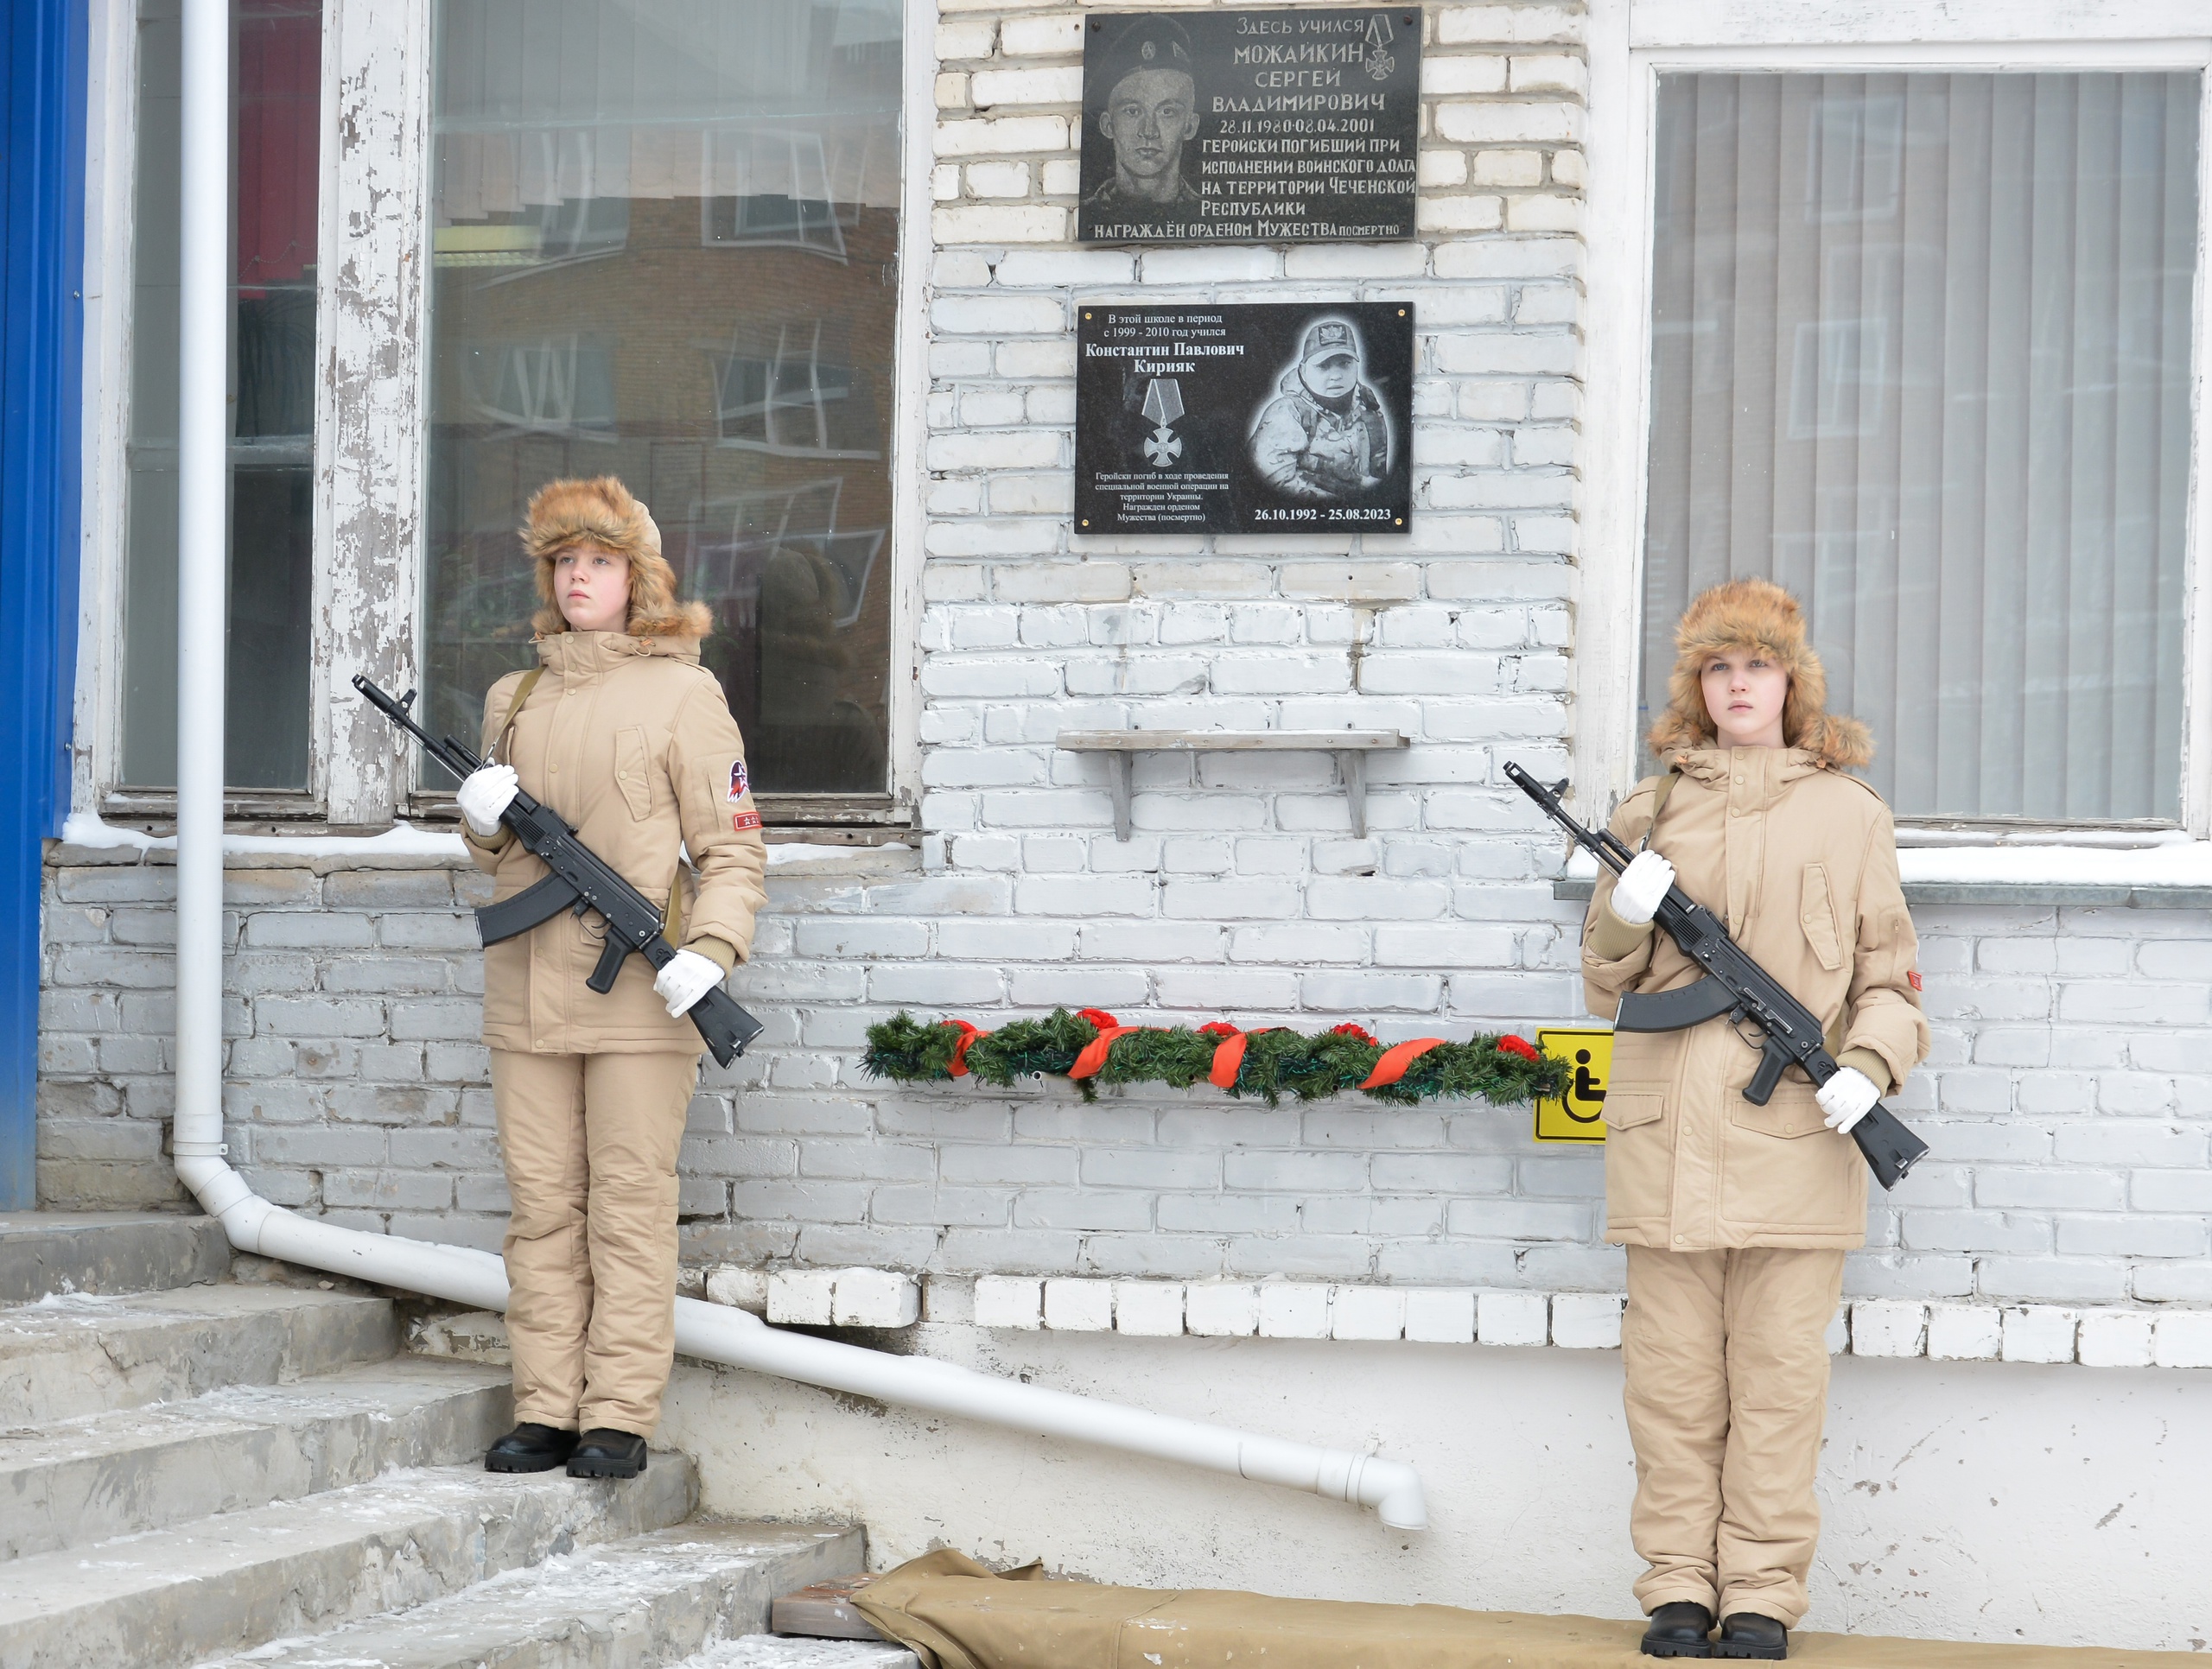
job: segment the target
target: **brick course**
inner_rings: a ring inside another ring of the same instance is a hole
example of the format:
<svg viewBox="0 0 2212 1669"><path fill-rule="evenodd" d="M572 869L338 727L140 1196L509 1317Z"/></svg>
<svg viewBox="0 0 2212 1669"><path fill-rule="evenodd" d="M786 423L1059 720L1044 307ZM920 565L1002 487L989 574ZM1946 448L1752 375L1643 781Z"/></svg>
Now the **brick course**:
<svg viewBox="0 0 2212 1669"><path fill-rule="evenodd" d="M769 1039L727 1074L710 1069L692 1107L683 1159L687 1253L696 1260L881 1266L934 1272L1195 1279L1263 1278L1605 1291L1618 1287L1619 1253L1601 1244L1602 1167L1594 1155L1531 1144L1524 1109L1380 1107L1354 1097L1271 1109L1211 1091L1116 1090L1086 1106L1065 1086L891 1088L859 1073L858 1038L903 982L925 1012L957 1006L988 1022L1035 980L1040 1001L1110 995L1130 1018L1192 1020L1198 1011L1313 1026L1353 1013L1394 1038L1456 1026L1448 995L1399 987L1403 963L1498 968L1479 1023L1532 1029L1560 1018L1575 910L1529 887L1530 922L1399 923L1376 908L1312 920L1325 877L1305 868L1280 918L1239 926L1170 918L1160 873L1141 869L1135 919L1088 915L1085 885L1031 898L918 873L913 853L830 857L829 876L779 865L761 943L779 948L737 979ZM2154 1005L2135 1025L2074 1026L2056 1012L2075 947L2124 945L2126 966L2096 976L2122 995L2212 947L2205 911L1922 910L1930 982L1943 987L1936 1055L1897 1101L1936 1152L1895 1195L1877 1200L1849 1286L1866 1298L2013 1303L2212 1304L2212 1139L2201 1034L2174 1030ZM270 1198L350 1223L495 1246L505 1204L479 1045L476 952L423 948L473 940L470 872L438 864L372 879L303 855L292 871L232 871L226 1113L235 1160ZM138 944L171 879L165 854L55 847L46 873L50 917L41 1071L41 1176L46 1202L69 1207L184 1203L166 1161L167 1012L125 1020L118 997L165 960ZM264 980L249 946L305 946L282 984ZM1451 910L1452 898L1356 876L1360 884ZM1108 836L1043 860L1081 862ZM117 904L77 908L62 900L97 892ZM2080 1074L2046 1066L2050 1057L2094 1063Z"/></svg>

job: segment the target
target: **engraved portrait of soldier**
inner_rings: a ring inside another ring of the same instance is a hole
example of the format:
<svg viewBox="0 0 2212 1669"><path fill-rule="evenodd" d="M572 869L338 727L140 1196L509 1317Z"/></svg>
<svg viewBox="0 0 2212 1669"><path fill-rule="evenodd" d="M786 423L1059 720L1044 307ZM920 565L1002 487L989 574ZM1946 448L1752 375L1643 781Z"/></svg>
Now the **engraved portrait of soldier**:
<svg viewBox="0 0 2212 1669"><path fill-rule="evenodd" d="M1298 359L1280 375L1275 395L1258 413L1249 435L1252 466L1263 482L1285 499L1312 503L1359 498L1381 487L1390 473L1392 437L1389 419L1376 391L1365 379L1361 339L1354 325L1341 317L1322 317L1306 328Z"/></svg>
<svg viewBox="0 0 2212 1669"><path fill-rule="evenodd" d="M1085 217L1094 222L1143 225L1180 220L1196 214L1200 194L1185 175L1185 157L1199 129L1197 81L1191 43L1185 28L1174 20L1141 16L1126 25L1108 48L1103 74L1085 76L1088 86L1105 88L1103 103L1087 112L1112 146L1113 174L1083 200Z"/></svg>

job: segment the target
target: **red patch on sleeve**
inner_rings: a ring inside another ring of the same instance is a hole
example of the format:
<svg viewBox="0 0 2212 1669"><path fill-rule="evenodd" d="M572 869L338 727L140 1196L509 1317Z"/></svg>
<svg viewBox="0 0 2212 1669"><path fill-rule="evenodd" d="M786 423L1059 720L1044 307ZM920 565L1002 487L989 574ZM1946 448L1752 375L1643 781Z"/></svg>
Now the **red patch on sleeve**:
<svg viewBox="0 0 2212 1669"><path fill-rule="evenodd" d="M1909 972L1908 976L1909 981L1916 992L1921 992L1923 988L1921 976L1916 969Z"/></svg>
<svg viewBox="0 0 2212 1669"><path fill-rule="evenodd" d="M733 815L733 829L739 832L762 828L762 821L760 815L753 811L741 811Z"/></svg>

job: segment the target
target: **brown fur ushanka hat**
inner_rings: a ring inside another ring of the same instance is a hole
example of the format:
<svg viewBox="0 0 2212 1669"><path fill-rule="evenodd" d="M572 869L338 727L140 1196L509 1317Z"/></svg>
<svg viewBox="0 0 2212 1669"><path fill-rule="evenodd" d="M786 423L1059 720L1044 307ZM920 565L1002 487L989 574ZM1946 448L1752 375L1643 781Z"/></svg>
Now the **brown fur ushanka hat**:
<svg viewBox="0 0 2212 1669"><path fill-rule="evenodd" d="M1825 769L1863 766L1873 758L1873 742L1867 727L1855 719L1825 713L1826 671L1808 642L1801 606L1785 589L1764 579L1746 578L1713 587L1692 600L1675 631L1677 658L1669 677L1669 706L1649 733L1649 746L1662 762L1693 748L1716 745L1718 733L1704 700L1702 670L1710 657L1725 650L1758 651L1784 669L1791 681L1782 718L1785 745L1810 752Z"/></svg>
<svg viewBox="0 0 2212 1669"><path fill-rule="evenodd" d="M526 552L535 560L535 581L543 605L531 621L539 634L556 634L570 630L554 598L553 566L561 551L587 542L626 557L630 563L630 596L626 630L632 636L704 637L712 628L712 612L704 602L677 600L675 574L661 553L661 535L647 508L614 476L588 479L560 479L547 483L532 496L520 535Z"/></svg>

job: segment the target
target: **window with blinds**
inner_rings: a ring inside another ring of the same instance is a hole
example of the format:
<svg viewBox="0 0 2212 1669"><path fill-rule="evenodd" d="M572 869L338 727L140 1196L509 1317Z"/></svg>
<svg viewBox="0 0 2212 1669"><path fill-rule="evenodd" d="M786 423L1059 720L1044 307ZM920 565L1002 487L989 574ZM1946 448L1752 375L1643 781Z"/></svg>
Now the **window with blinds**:
<svg viewBox="0 0 2212 1669"><path fill-rule="evenodd" d="M1695 73L1663 75L1658 97L1642 683L1644 724L1663 709L1674 625L1692 594L1732 576L1769 576L1801 598L1829 676L1830 706L1871 723L1880 751L1868 774L1901 816L2083 822L2179 820L2184 542L2190 462L2191 301L2198 234L2198 77L2194 73Z"/></svg>

